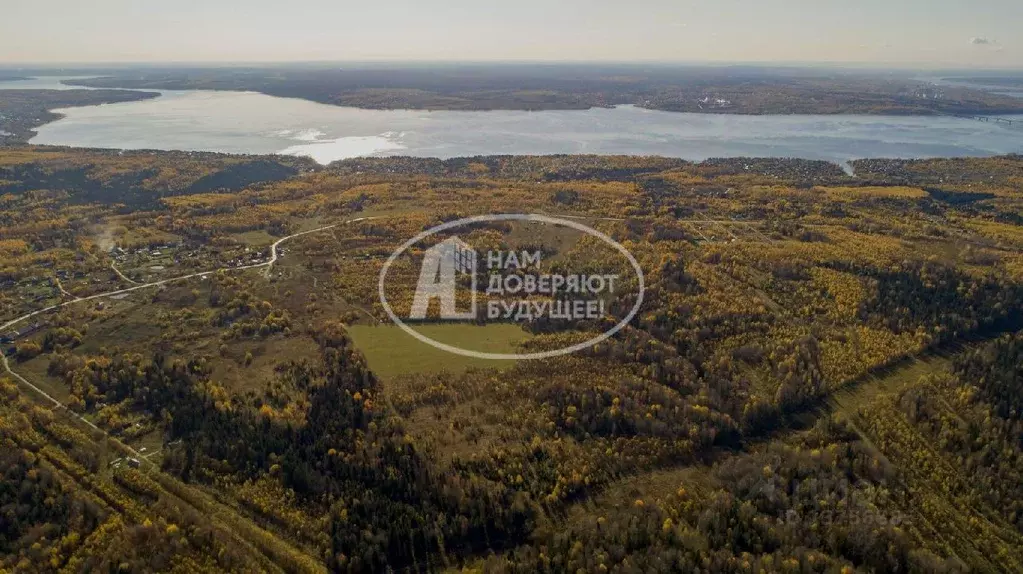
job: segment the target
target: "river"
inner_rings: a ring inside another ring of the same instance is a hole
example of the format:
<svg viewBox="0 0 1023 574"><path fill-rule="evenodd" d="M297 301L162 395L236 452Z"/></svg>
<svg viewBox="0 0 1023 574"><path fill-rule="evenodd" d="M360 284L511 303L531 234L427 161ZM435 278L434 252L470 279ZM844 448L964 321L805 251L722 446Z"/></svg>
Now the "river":
<svg viewBox="0 0 1023 574"><path fill-rule="evenodd" d="M95 148L185 150L259 154L274 153L310 156L322 164L349 157L402 155L447 158L461 156L504 154L614 154L674 156L692 160L744 156L820 159L842 163L856 158L984 156L1023 152L1023 116L1008 116L1015 125L954 117L835 115L778 115L746 116L661 112L629 106L565 111L454 111L368 110L327 105L298 99L280 98L252 92L160 90L161 96L151 100L55 110L65 117L40 127L30 143ZM62 87L57 76L18 82L0 82L0 89Z"/></svg>

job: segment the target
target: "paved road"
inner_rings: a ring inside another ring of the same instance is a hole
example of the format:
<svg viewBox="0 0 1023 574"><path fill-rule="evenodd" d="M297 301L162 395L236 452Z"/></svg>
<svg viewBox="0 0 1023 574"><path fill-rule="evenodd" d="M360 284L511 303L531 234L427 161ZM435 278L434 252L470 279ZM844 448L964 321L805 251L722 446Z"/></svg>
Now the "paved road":
<svg viewBox="0 0 1023 574"><path fill-rule="evenodd" d="M220 271L237 271L265 267L268 276L273 266L279 259L279 246L283 243L296 237L332 229L340 225L375 219L380 217L361 217L343 221L343 222L297 233L282 238L271 244L271 258L266 262L250 265L215 269L143 284L137 284L129 288L107 292L79 298L48 307L29 313L0 325L0 332L4 332L11 327L34 316L77 303L128 293L139 290L211 274ZM620 218L552 214L548 217L568 219L582 219L612 221L625 221ZM695 220L679 220L683 222L749 225L749 222L722 220L699 219ZM127 281L136 283L123 275L111 263L111 267L120 276Z"/></svg>
<svg viewBox="0 0 1023 574"><path fill-rule="evenodd" d="M0 325L0 332L5 332L9 328L32 317L70 305L92 300L123 294L207 275L221 271L237 271L265 267L268 277L272 267L279 259L279 245L296 237L332 229L341 225L374 219L379 217L361 217L343 221L343 222L297 233L282 238L271 244L271 259L258 264L215 269L143 284L137 284L132 287L74 299L31 312ZM72 417L110 438L114 438L91 422L68 408L67 406L13 370L10 366L4 350L0 348L0 357L4 370L19 382L30 388L59 408L64 410ZM144 460L154 452L144 456L129 445L121 443L124 448L136 458ZM591 219L621 221L620 219L576 216L559 216L567 218ZM136 283L126 277L111 263L111 268L126 281Z"/></svg>
<svg viewBox="0 0 1023 574"><path fill-rule="evenodd" d="M237 271L265 267L268 276L273 266L279 258L279 246L283 243L296 237L328 230L344 224L376 219L380 217L361 217L343 221L343 222L297 233L281 238L271 245L271 260L257 264L233 267L225 267L143 284L137 284L132 287L79 298L48 307L29 313L0 325L0 332L4 332L11 327L34 316L70 305L91 300L122 294L206 275L220 271ZM560 215L554 214L549 217L613 221L625 221L620 218L568 215ZM748 222L721 220L698 219L689 221L695 223L713 223L748 224ZM130 282L136 283L123 275L111 264L112 269L121 277Z"/></svg>
<svg viewBox="0 0 1023 574"><path fill-rule="evenodd" d="M104 433L104 431L89 421L85 419L76 413L70 410L62 403L32 383L10 368L6 354L0 352L0 360L3 364L4 370L17 380L32 389L51 402L57 407L65 409L70 415L84 423L93 429Z"/></svg>
<svg viewBox="0 0 1023 574"><path fill-rule="evenodd" d="M108 297L175 282L208 275L220 271L237 271L262 267L269 269L279 258L278 249L279 245L293 238L334 228L342 224L353 223L375 218L364 217L347 220L341 223L293 234L278 240L271 247L271 260L258 264L233 267L225 267L144 284L138 284L134 287L97 294L68 301L29 313L0 325L0 332L4 332L9 328L36 315L81 302ZM0 359L4 371L8 373L16 380L34 391L57 407L66 411L70 416L111 439L108 433L80 415L71 410L63 403L13 370L10 366L4 350L0 348ZM129 445L120 443L135 458L142 460L156 452L144 456Z"/></svg>
<svg viewBox="0 0 1023 574"><path fill-rule="evenodd" d="M231 267L224 267L143 284L138 284L132 287L78 298L34 311L0 325L0 332L4 332L9 328L32 317L70 305L92 300L128 293L139 290L207 275L221 271L236 271L264 267L270 268L279 259L278 248L280 244L293 238L334 228L343 224L358 222L374 218L364 217L347 220L341 223L293 234L278 240L271 247L271 259L266 262L250 265Z"/></svg>
<svg viewBox="0 0 1023 574"><path fill-rule="evenodd" d="M374 219L379 217L361 217L347 220L340 223L297 233L282 238L271 244L271 259L263 263L232 267L224 267L143 284L137 284L131 287L78 298L64 302L31 312L0 325L0 332L4 332L15 325L36 316L77 303L119 295L203 276L222 271L237 271L265 267L268 275L273 265L280 259L279 246L290 239L335 228L341 225ZM67 410L70 415L97 431L104 432L91 422L70 410L61 402L11 369L3 349L0 349L0 357L5 371L13 377L59 407ZM622 221L616 218L611 218L576 216L556 216L552 217ZM132 281L124 276L111 264L115 272L127 281ZM137 456L138 452L124 445Z"/></svg>
<svg viewBox="0 0 1023 574"><path fill-rule="evenodd" d="M31 312L0 325L0 332L5 331L9 328L32 317L70 305L96 299L128 293L139 290L208 275L220 271L237 271L262 267L270 268L279 258L278 249L279 245L293 238L334 228L342 224L335 224L290 235L280 239L272 245L271 250L272 257L269 261L258 264L233 267L227 267L196 273L144 284L138 284L133 287L97 294L68 301ZM4 370L17 380L48 400L58 407L65 409L72 416L93 429L107 434L91 422L70 410L61 402L11 369L6 354L0 348L0 357ZM341 223L353 223L373 218L364 217L347 220ZM138 452L124 445L137 456Z"/></svg>
<svg viewBox="0 0 1023 574"><path fill-rule="evenodd" d="M271 259L267 262L255 266L266 266L266 275L269 277L273 265L279 258L278 248L280 244L295 237L323 231L337 227L339 224L332 225L297 233L280 239L271 245ZM377 217L363 217L345 221L344 223L351 223L373 219L377 219Z"/></svg>

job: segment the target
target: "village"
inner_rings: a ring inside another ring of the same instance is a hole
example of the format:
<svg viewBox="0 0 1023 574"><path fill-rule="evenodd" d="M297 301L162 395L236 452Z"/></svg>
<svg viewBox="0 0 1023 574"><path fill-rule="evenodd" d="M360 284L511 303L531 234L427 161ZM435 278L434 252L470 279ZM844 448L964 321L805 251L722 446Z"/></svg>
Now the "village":
<svg viewBox="0 0 1023 574"><path fill-rule="evenodd" d="M269 248L257 249L241 245L213 250L203 247L190 248L180 244L169 243L147 248L139 248L127 250L118 246L112 247L109 253L114 271L123 279L136 283L143 283L182 274L223 267L238 267L262 264L269 260Z"/></svg>
<svg viewBox="0 0 1023 574"><path fill-rule="evenodd" d="M201 247L190 248L181 244L167 243L149 247L126 249L115 245L108 251L109 266L96 269L96 263L79 259L69 262L43 261L37 264L40 269L51 271L51 275L7 276L0 279L0 290L8 308L0 321L12 319L21 313L124 287L143 284L211 269L247 267L264 264L270 260L269 247L259 248L240 245L212 250ZM37 321L30 324L14 325L0 333L0 345L11 345L36 333L46 326L45 321ZM105 307L102 301L97 304L98 309Z"/></svg>

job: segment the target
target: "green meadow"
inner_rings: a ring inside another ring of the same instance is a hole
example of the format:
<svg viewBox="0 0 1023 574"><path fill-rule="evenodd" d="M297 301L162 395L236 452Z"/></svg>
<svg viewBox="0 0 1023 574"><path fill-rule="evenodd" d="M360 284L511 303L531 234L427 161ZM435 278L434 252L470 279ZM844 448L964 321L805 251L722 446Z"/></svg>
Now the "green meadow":
<svg viewBox="0 0 1023 574"><path fill-rule="evenodd" d="M348 330L356 345L365 355L371 369L379 376L386 377L409 373L462 372L472 367L483 368L499 368L511 366L515 361L481 359L454 354L434 347L416 339L397 326L389 325L349 325ZM483 326L466 324L435 324L431 325L417 325L412 327L422 334L437 341L472 351L498 353L515 353L516 344L526 339L529 335L517 325L507 324L492 324Z"/></svg>

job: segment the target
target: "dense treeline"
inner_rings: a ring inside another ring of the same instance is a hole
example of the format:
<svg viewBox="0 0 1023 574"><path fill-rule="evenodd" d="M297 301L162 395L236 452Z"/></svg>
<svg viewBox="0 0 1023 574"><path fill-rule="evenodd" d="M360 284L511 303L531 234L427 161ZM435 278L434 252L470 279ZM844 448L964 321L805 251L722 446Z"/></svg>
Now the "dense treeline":
<svg viewBox="0 0 1023 574"><path fill-rule="evenodd" d="M907 572L911 571L948 572L966 571L965 564L943 559L924 548L912 523L898 510L911 496L898 483L897 472L888 466L844 424L826 419L794 444L773 446L758 454L735 456L716 467L711 478L684 482L675 490L652 500L607 500L591 515L565 529L542 529L538 543L481 563L481 571L536 572L596 571L635 572L729 572L770 571L799 572L866 571Z"/></svg>
<svg viewBox="0 0 1023 574"><path fill-rule="evenodd" d="M0 460L3 464L3 479L0 483L0 568L18 572L105 571L134 572L201 572L252 571L267 568L266 558L255 555L222 522L228 514L200 503L201 498L182 498L182 485L150 473L148 469L120 468L125 455L122 445L108 442L79 428L66 418L31 403L8 379L0 379L0 391L5 399L0 411ZM276 555L278 562L293 571L316 571L282 543Z"/></svg>
<svg viewBox="0 0 1023 574"><path fill-rule="evenodd" d="M62 190L70 202L81 203L101 202L126 205L134 209L154 207L162 196L192 194L214 191L239 191L259 183L284 180L312 167L308 161L301 158L249 158L180 152L157 155L144 152L116 154L108 152L91 152L70 154L62 150L47 152L27 152L29 161L18 162L0 158L0 194L22 194L36 190Z"/></svg>
<svg viewBox="0 0 1023 574"><path fill-rule="evenodd" d="M109 77L74 80L75 84L102 87L165 89L209 89L257 91L276 96L303 98L323 103L376 109L517 110L573 109L633 104L652 109L700 113L783 114L885 113L890 114L977 113L1011 113L1021 109L1017 99L988 92L950 87L939 88L906 78L877 77L871 74L837 75L810 70L795 70L674 66L641 67L609 64L561 64L505 64L499 67L470 64L406 67L284 68L112 70Z"/></svg>
<svg viewBox="0 0 1023 574"><path fill-rule="evenodd" d="M4 470L3 480L0 484L0 515L4 516L0 524L0 553L8 557L6 561L10 564L15 564L22 560L42 560L51 549L50 544L59 545L62 538L87 536L106 520L106 513L92 501L78 500L67 491L53 471L43 465L39 457L28 451L6 445L0 456L0 465Z"/></svg>
<svg viewBox="0 0 1023 574"><path fill-rule="evenodd" d="M164 458L163 467L185 480L213 483L226 479L242 481L270 476L298 496L299 506L311 515L327 514L328 539L315 538L329 567L369 572L388 566L432 565L441 551L455 556L524 540L534 511L527 501L501 485L473 475L455 476L436 473L397 423L389 417L385 405L375 405L378 383L340 326L329 325L316 335L322 351L322 364L313 370L299 370L309 391L304 425L273 421L272 408L257 397L218 403L216 394L199 391L208 374L204 362L172 363L157 355L151 362L137 357L52 366L55 372L71 382L72 388L87 384L95 398L111 403L130 400L135 408L147 410L167 422L168 438L179 443Z"/></svg>
<svg viewBox="0 0 1023 574"><path fill-rule="evenodd" d="M951 375L935 378L926 385L906 392L899 399L898 405L908 419L940 449L956 460L970 480L972 488L993 508L998 510L1007 521L1023 532L1023 416L1021 400L1023 379L1023 337L1018 335L1002 338L958 358L954 363Z"/></svg>

